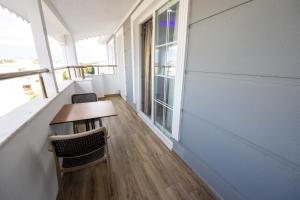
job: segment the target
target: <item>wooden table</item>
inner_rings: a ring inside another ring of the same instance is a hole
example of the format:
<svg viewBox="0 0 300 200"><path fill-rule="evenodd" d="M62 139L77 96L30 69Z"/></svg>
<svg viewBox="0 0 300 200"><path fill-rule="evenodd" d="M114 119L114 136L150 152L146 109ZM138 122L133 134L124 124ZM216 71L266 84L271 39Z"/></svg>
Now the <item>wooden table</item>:
<svg viewBox="0 0 300 200"><path fill-rule="evenodd" d="M80 121L98 119L104 118L105 117L116 116L117 114L111 101L99 101L95 102L82 103L74 104L67 104L63 106L50 123L50 125L58 124L63 123Z"/></svg>

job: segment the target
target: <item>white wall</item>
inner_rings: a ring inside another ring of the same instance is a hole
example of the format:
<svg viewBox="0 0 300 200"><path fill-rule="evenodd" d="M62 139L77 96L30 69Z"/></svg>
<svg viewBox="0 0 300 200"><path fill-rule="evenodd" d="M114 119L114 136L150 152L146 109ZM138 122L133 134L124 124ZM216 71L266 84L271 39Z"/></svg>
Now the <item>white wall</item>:
<svg viewBox="0 0 300 200"><path fill-rule="evenodd" d="M88 78L90 79L80 80L75 82L75 87L76 91L78 94L85 93L92 93L94 92L93 87L92 78Z"/></svg>
<svg viewBox="0 0 300 200"><path fill-rule="evenodd" d="M94 93L96 93L98 98L100 97L104 97L104 88L103 75L93 75L92 78L92 85Z"/></svg>
<svg viewBox="0 0 300 200"><path fill-rule="evenodd" d="M54 161L52 155L48 150L48 136L53 130L50 129L49 123L62 106L67 103L70 103L71 95L75 92L74 85L71 84L59 94L51 99L43 100L45 102L43 108L38 111L36 110L39 105L32 101L24 105L28 113L27 115L32 115L32 111L35 114L25 123L15 132L14 135L0 146L0 199L7 200L15 200L19 199L28 200L52 200L56 199L57 191L57 182ZM15 126L14 121L6 123L1 119L1 126ZM61 130L57 132L70 132L70 129ZM19 108L16 112L24 110L25 109ZM21 112L16 116L24 116Z"/></svg>
<svg viewBox="0 0 300 200"><path fill-rule="evenodd" d="M117 74L103 74L104 91L105 96L106 95L115 94L119 94L120 92L119 84L118 82L118 78Z"/></svg>
<svg viewBox="0 0 300 200"><path fill-rule="evenodd" d="M77 93L89 93L93 92L97 94L98 97L104 97L105 95L118 94L120 93L118 75L116 74L103 74L101 75L95 75L85 79L85 80L76 81L75 85Z"/></svg>

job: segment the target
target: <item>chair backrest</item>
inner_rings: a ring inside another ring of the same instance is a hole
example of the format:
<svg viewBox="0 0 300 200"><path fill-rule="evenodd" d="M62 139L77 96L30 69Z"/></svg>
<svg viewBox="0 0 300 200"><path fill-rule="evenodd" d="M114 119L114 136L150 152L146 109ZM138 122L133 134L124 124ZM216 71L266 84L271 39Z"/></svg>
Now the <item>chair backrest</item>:
<svg viewBox="0 0 300 200"><path fill-rule="evenodd" d="M50 136L49 138L51 142L54 149L53 149L57 157L65 157L63 158L72 157L77 157L89 154L103 148L103 151L106 144L106 137L107 135L106 130L103 126L99 128L95 129L94 130L81 133L68 135L58 135Z"/></svg>
<svg viewBox="0 0 300 200"><path fill-rule="evenodd" d="M78 103L93 102L97 101L97 95L94 93L86 93L82 94L76 94L72 95L72 103L74 104Z"/></svg>

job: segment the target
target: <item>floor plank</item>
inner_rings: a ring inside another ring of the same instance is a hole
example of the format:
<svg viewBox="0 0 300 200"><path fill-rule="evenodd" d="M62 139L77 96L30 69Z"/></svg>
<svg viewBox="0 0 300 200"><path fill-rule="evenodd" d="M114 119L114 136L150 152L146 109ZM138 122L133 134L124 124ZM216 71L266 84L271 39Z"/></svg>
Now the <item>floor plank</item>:
<svg viewBox="0 0 300 200"><path fill-rule="evenodd" d="M111 117L103 120L103 124L109 129L111 136L109 143L109 150L111 159L113 190L113 197L110 199L119 200L170 200L200 199L207 200L215 199L204 184L185 164L174 152L168 150L165 146L132 110L127 103L118 96L108 97L108 99L112 101L118 113L118 117ZM65 174L63 183L64 191L64 199L92 200L109 199L106 180L106 167L104 163L99 165L83 170Z"/></svg>

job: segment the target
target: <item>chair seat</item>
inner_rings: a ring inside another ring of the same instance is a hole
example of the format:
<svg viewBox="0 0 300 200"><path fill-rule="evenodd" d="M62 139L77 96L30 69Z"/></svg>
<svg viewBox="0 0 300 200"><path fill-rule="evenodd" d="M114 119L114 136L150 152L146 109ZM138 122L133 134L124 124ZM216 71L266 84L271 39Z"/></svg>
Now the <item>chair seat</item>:
<svg viewBox="0 0 300 200"><path fill-rule="evenodd" d="M63 158L62 168L70 168L77 167L94 162L95 161L99 160L105 156L105 149L103 148L101 148L89 154L78 157L67 158Z"/></svg>

